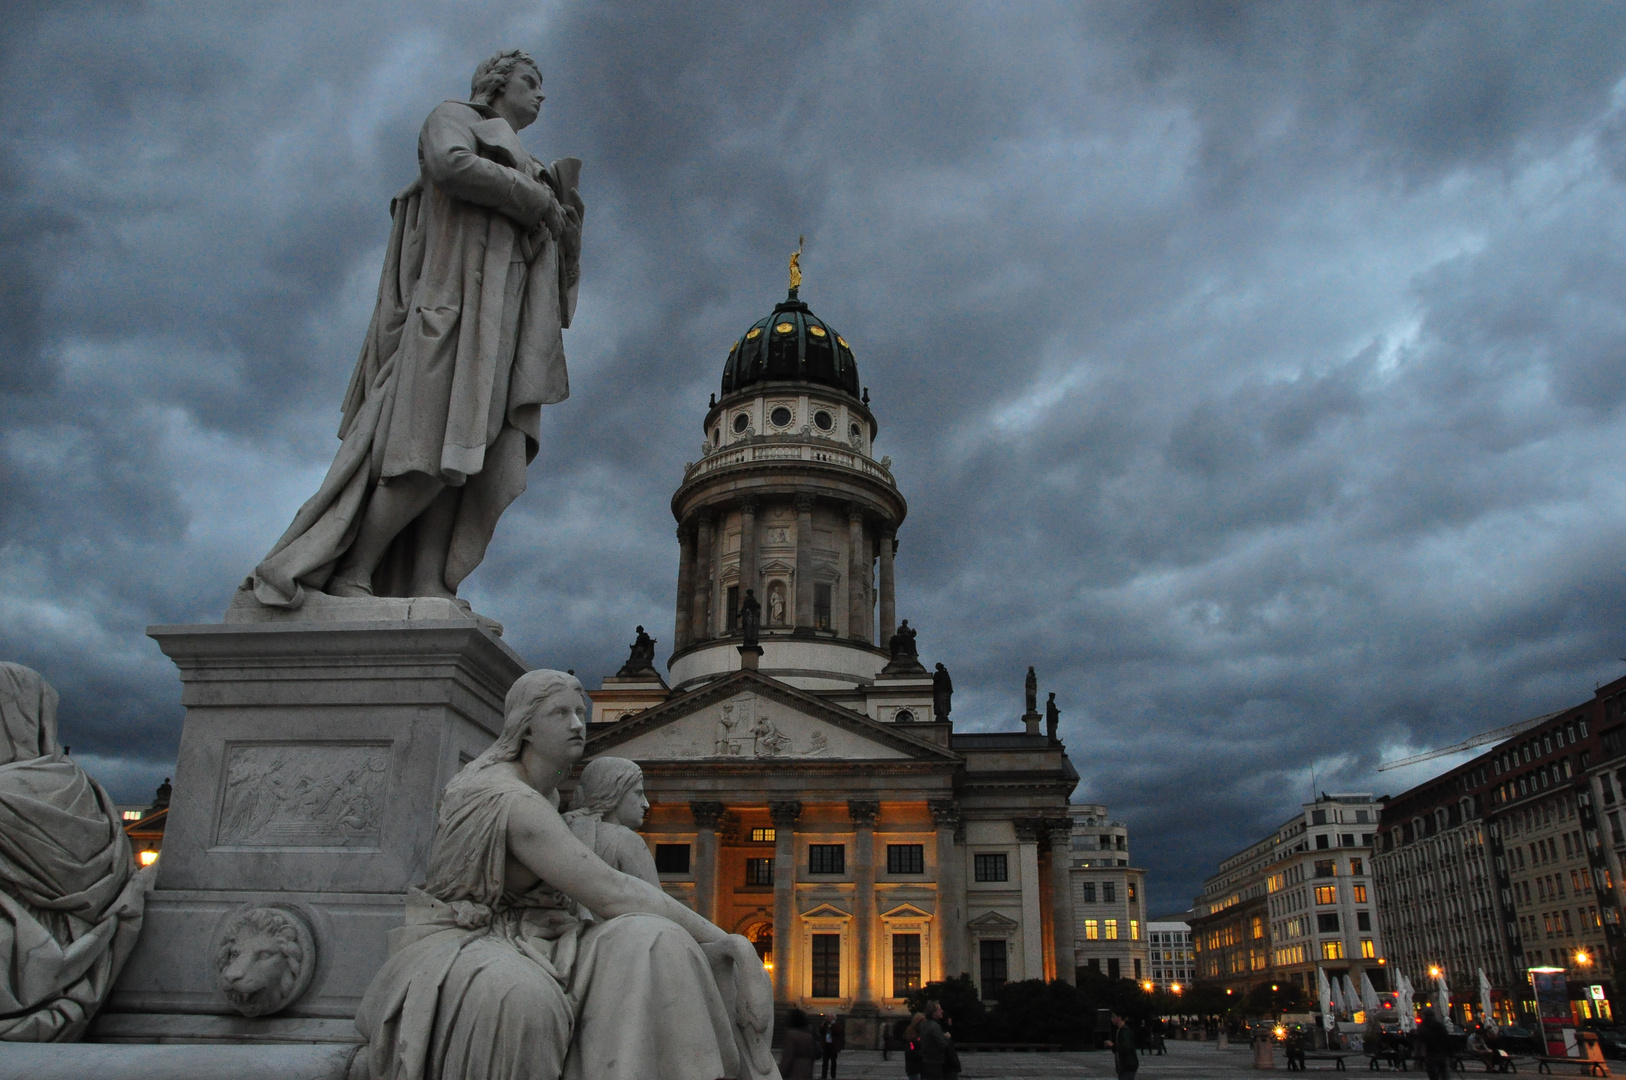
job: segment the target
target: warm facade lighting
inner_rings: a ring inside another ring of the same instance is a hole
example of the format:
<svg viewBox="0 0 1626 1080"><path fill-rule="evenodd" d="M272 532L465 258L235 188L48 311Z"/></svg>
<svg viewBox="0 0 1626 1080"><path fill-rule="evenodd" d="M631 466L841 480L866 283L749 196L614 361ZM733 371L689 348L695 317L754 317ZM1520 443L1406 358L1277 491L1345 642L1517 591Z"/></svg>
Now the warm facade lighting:
<svg viewBox="0 0 1626 1080"><path fill-rule="evenodd" d="M145 850L138 853L137 858L141 866L145 867L153 864L158 858L158 851Z"/></svg>

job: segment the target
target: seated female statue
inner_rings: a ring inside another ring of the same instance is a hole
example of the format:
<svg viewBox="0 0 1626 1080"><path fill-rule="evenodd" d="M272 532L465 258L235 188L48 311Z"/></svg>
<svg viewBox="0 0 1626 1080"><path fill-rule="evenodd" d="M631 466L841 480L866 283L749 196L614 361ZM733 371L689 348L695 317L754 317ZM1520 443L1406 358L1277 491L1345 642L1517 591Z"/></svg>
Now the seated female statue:
<svg viewBox="0 0 1626 1080"><path fill-rule="evenodd" d="M635 762L620 757L601 757L593 760L584 768L572 800L572 809L563 816L573 834L611 867L659 886L659 876L647 845L633 830L640 826L649 807L643 785L643 773Z"/></svg>
<svg viewBox="0 0 1626 1080"><path fill-rule="evenodd" d="M542 670L523 675L507 695L504 730L494 745L464 768L446 788L439 812L425 887L408 891L406 925L391 933L390 956L363 998L355 1024L369 1042L368 1067L374 1080L650 1080L709 1080L777 1077L768 1045L772 1018L772 989L750 942L715 926L643 879L618 871L579 841L557 811L558 787L583 752L587 709L581 685L568 673ZM577 917L578 905L594 916L591 922Z"/></svg>

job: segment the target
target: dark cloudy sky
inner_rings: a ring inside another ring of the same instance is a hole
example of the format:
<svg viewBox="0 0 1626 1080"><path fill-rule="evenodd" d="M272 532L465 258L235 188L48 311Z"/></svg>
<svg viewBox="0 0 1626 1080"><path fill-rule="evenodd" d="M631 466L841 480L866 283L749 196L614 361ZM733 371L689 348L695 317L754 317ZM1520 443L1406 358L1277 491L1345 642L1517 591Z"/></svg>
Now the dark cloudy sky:
<svg viewBox="0 0 1626 1080"><path fill-rule="evenodd" d="M1058 695L1083 801L1102 801L1127 820L1157 908L1182 908L1218 859L1278 823L1313 789L1397 791L1429 772L1373 774L1376 762L1571 703L1623 671L1626 544L1626 10L1603 4L1190 5L234 3L9 4L0 28L0 656L40 668L63 694L63 737L122 800L143 800L171 768L179 734L178 679L143 627L219 618L233 588L275 539L330 461L339 404L372 305L392 194L414 175L417 125L496 47L525 46L542 62L550 100L525 140L540 157L580 156L589 211L580 316L567 337L574 396L546 412L543 453L466 593L534 664L610 673L639 621L668 643L677 553L667 501L701 439L699 423L731 340L783 295L785 257L806 233L804 297L853 343L911 514L900 535L899 612L920 626L922 652L956 674L956 719L977 730L1015 727L1026 664Z"/></svg>

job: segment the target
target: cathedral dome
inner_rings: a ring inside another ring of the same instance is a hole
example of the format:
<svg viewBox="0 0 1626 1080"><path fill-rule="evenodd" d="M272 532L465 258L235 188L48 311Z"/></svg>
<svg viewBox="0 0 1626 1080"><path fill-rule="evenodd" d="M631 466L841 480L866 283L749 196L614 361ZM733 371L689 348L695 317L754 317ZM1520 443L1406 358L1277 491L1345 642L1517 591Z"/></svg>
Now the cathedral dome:
<svg viewBox="0 0 1626 1080"><path fill-rule="evenodd" d="M811 312L807 304L797 299L797 289L793 287L787 300L777 305L771 314L755 322L733 345L726 361L721 388L724 397L760 383L793 381L811 383L840 390L857 399L860 390L856 365L852 351L842 336Z"/></svg>

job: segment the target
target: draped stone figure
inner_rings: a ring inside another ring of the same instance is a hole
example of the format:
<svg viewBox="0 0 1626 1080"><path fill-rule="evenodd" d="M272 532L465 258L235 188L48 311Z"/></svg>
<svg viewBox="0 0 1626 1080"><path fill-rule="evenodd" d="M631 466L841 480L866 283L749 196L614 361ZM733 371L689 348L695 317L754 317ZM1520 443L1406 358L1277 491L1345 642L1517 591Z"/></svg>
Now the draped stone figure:
<svg viewBox="0 0 1626 1080"><path fill-rule="evenodd" d="M644 790L643 773L634 761L617 757L601 757L593 760L584 769L572 800L572 809L563 817L573 834L612 868L660 886L660 879L646 842L633 830L642 823L649 806Z"/></svg>
<svg viewBox="0 0 1626 1080"><path fill-rule="evenodd" d="M617 871L581 842L557 812L558 786L582 754L587 714L584 694L577 679L561 671L532 671L516 681L506 700L504 730L494 745L464 768L447 786L438 815L425 887L408 891L406 925L390 933L390 955L363 998L355 1023L368 1042L367 1065L374 1080L696 1080L778 1078L769 1047L773 1014L772 988L750 942L716 927L645 880Z"/></svg>
<svg viewBox="0 0 1626 1080"><path fill-rule="evenodd" d="M374 313L342 407L341 445L323 483L250 578L254 596L267 607L298 608L309 589L341 596L434 596L455 599L457 586L481 562L500 515L525 488L525 468L539 448L541 407L569 396L561 329L570 325L576 298L583 204L576 190L580 161L566 158L545 166L522 147L516 132L534 122L542 101L540 70L525 53L509 50L487 59L475 71L469 101L446 101L429 115L418 138L420 173L391 203L392 227Z"/></svg>
<svg viewBox="0 0 1626 1080"><path fill-rule="evenodd" d="M58 696L39 673L20 665L0 662L0 1040L45 1042L79 1040L106 996L137 940L152 873L135 869L130 845L114 803L105 790L65 756L55 737Z"/></svg>

